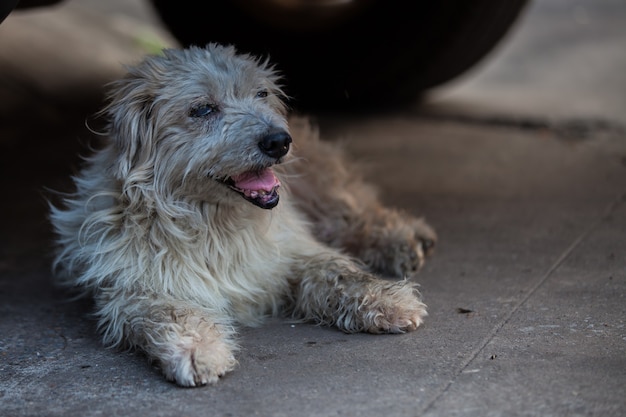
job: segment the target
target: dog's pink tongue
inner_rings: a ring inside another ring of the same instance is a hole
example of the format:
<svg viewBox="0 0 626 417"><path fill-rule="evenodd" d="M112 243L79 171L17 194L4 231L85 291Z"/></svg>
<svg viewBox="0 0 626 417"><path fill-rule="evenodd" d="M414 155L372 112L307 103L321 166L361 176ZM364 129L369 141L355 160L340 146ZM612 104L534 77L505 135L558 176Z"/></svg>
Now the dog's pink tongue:
<svg viewBox="0 0 626 417"><path fill-rule="evenodd" d="M280 185L280 182L271 169L266 169L259 172L255 171L251 171L232 177L236 187L245 190L260 190L271 191L276 187Z"/></svg>

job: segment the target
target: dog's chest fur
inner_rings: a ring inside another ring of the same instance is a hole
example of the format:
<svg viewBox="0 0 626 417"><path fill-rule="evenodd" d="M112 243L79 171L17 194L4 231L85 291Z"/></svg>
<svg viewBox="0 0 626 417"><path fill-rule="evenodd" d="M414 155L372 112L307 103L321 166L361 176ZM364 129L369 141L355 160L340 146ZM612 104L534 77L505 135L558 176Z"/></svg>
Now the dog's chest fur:
<svg viewBox="0 0 626 417"><path fill-rule="evenodd" d="M165 202L148 193L143 193L142 197L133 196L132 203L126 198L112 198L111 195L124 195L115 180L88 175L92 172L104 172L103 168L96 163L86 170L87 174L78 182L79 194L86 199L74 201L73 209L61 215L71 246L73 251L100 255L84 260L79 283L96 292L103 288L116 288L131 292L139 291L193 301L210 309L228 313L238 322L249 324L260 323L266 314L277 314L286 295L293 260L307 251L302 245L303 236L310 236L306 223L290 203L286 189L281 198L281 204L273 210L263 210L248 203L238 196L235 201L242 200L240 205L222 205L203 202Z"/></svg>
<svg viewBox="0 0 626 417"><path fill-rule="evenodd" d="M196 300L199 304L229 312L237 321L248 324L259 322L265 315L277 313L287 292L291 261L299 255L297 245L292 244L294 233L307 233L300 222L294 221L293 215L283 216L285 210L290 210L288 204L281 202L281 207L269 212L243 202L241 207L224 207L205 204L201 211L202 222L189 222L185 218L170 222L162 219L145 219L153 223L149 227L141 226L140 230L151 230L147 236L136 235L138 240L135 244L143 248L133 255L152 253L152 258L144 260L151 270L141 276L144 281L148 277L155 282L141 282L140 284L167 291L177 298ZM167 247L160 244L167 241ZM281 219L289 224L281 223Z"/></svg>

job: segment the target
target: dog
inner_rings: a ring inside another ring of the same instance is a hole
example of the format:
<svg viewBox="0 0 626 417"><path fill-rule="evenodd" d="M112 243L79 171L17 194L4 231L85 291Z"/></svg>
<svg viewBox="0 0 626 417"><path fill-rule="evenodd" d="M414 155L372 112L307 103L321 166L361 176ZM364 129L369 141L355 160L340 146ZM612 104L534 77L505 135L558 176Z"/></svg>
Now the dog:
<svg viewBox="0 0 626 417"><path fill-rule="evenodd" d="M433 250L437 236L425 220L382 205L373 186L366 183L338 146L319 139L319 132L305 117L289 116L279 74L268 60L242 53L229 45L211 44L183 49L167 49L128 68L127 75L111 84L106 105L100 114L108 120L102 145L86 158L78 174L73 177L75 189L50 207L50 220L56 234L54 268L59 283L92 297L104 345L139 349L158 366L167 379L185 387L213 384L237 365L237 326L257 326L270 315L335 327L345 332L400 333L416 330L427 314L416 284L409 280Z"/></svg>

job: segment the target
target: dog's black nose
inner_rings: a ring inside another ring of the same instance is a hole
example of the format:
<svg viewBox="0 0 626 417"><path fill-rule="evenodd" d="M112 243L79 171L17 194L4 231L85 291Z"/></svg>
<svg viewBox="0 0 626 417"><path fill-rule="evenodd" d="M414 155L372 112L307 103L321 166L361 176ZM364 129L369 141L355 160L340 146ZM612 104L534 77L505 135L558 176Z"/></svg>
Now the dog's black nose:
<svg viewBox="0 0 626 417"><path fill-rule="evenodd" d="M270 133L261 138L258 145L262 152L269 156L273 158L279 158L287 154L292 140L291 136L287 132L283 131L279 131Z"/></svg>

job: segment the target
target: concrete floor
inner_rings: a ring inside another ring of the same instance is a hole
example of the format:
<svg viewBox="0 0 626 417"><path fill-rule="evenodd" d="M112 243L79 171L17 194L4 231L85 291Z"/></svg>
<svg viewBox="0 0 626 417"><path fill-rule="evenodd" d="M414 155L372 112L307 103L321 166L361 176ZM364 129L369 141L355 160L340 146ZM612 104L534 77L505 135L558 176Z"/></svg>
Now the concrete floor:
<svg viewBox="0 0 626 417"><path fill-rule="evenodd" d="M85 122L101 103L102 84L121 75L120 63L136 61L146 50L146 41L172 42L141 1L124 2L124 14L118 13L120 2L71 1L50 9L12 14L0 27L0 188L6 192L0 211L0 416L390 416L626 416L626 48L626 4L616 0L536 0L512 34L487 61L463 78L433 94L426 102L397 112L366 116L312 114L329 140L342 140L352 154L370 164L370 173L388 203L427 217L442 238L436 254L417 277L430 313L423 329L400 336L346 335L336 330L275 320L258 329L243 329L238 368L214 386L185 390L165 381L139 354L103 349L90 316L90 302L70 302L50 283L50 231L46 219L45 188L64 189L91 134Z"/></svg>

